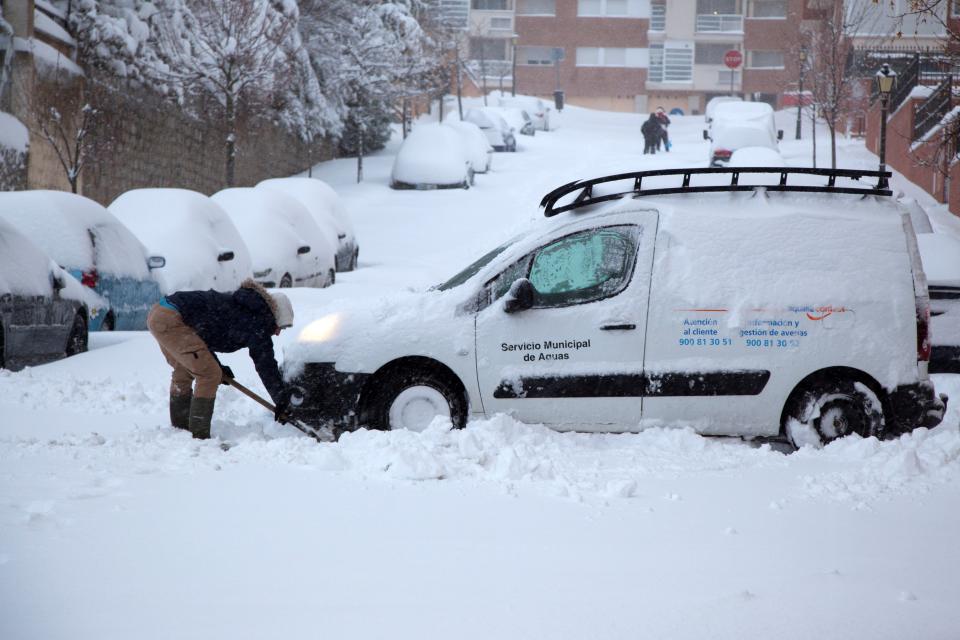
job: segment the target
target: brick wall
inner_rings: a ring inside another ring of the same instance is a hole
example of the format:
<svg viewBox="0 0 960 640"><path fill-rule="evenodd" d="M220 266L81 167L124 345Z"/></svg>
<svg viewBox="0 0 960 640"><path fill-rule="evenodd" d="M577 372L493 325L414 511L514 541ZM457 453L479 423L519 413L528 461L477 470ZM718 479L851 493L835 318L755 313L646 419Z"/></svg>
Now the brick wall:
<svg viewBox="0 0 960 640"><path fill-rule="evenodd" d="M201 120L188 115L183 109L156 96L138 94L135 98L119 92L111 92L101 101L102 117L97 133L98 146L94 160L83 171L81 193L106 205L126 190L147 187L174 187L190 189L209 195L225 187L225 145L226 131L223 126L208 117ZM243 127L237 142L236 186L251 186L266 178L285 176L306 170L311 164L334 157L335 147L327 141L318 142L313 147L278 127L268 124L257 127Z"/></svg>

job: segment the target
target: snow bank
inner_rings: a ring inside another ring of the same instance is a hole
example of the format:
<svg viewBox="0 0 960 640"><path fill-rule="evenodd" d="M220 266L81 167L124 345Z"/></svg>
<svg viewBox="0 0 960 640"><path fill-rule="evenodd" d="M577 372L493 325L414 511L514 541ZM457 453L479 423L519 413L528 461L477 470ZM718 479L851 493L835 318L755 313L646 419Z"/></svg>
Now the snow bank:
<svg viewBox="0 0 960 640"><path fill-rule="evenodd" d="M85 271L94 268L105 274L138 279L149 279L145 248L129 230L105 208L88 198L67 192L38 190L0 193L0 216L13 224L56 261L65 268Z"/></svg>
<svg viewBox="0 0 960 640"><path fill-rule="evenodd" d="M27 39L14 37L14 50L20 52L27 52L32 54L34 62L39 70L57 72L62 70L72 75L79 76L84 76L83 69L74 61L49 44L34 38Z"/></svg>
<svg viewBox="0 0 960 640"><path fill-rule="evenodd" d="M13 116L8 113L0 111L0 147L5 147L16 151L23 152L27 151L29 144L29 132L26 126Z"/></svg>
<svg viewBox="0 0 960 640"><path fill-rule="evenodd" d="M179 290L214 289L221 291L231 291L237 288L242 280L252 274L250 254L238 231L224 211L209 198L197 192L180 189L139 189L124 193L109 206L109 211L124 223L147 247L152 255L163 256L167 265L153 271L163 293L168 294ZM218 262L218 255L228 251L234 252L233 260Z"/></svg>
<svg viewBox="0 0 960 640"><path fill-rule="evenodd" d="M76 40L62 27L45 13L39 9L35 9L34 14L34 29L38 32L43 33L70 46L76 46Z"/></svg>
<svg viewBox="0 0 960 640"><path fill-rule="evenodd" d="M460 139L456 132L450 128L437 124L421 124L412 131L403 143L396 157L391 174L391 183L400 183L413 186L457 186L467 183L467 158Z"/></svg>

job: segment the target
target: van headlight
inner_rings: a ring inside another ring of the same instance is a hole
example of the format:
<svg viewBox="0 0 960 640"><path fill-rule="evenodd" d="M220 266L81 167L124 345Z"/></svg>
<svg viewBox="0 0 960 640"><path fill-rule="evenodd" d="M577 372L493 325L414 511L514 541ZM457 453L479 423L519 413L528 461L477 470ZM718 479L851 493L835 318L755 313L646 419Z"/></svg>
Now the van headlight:
<svg viewBox="0 0 960 640"><path fill-rule="evenodd" d="M324 316L308 324L299 334L298 339L301 342L308 342L317 343L329 341L337 336L342 317L340 313L332 313Z"/></svg>

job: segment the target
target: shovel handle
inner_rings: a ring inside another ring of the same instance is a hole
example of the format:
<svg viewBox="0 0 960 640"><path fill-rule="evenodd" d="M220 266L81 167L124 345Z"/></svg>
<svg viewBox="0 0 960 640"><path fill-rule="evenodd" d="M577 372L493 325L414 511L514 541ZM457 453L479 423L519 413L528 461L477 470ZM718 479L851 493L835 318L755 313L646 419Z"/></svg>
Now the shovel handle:
<svg viewBox="0 0 960 640"><path fill-rule="evenodd" d="M224 377L228 384L273 413L276 413L276 407L271 403L232 378ZM312 428L288 416L283 416L286 417L290 424L302 432L320 441L323 441L319 434Z"/></svg>

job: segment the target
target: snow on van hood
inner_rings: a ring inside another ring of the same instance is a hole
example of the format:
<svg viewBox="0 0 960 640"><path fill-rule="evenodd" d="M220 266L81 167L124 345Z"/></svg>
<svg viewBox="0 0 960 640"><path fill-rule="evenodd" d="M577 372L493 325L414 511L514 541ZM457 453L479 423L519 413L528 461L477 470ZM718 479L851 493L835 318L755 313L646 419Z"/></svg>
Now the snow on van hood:
<svg viewBox="0 0 960 640"><path fill-rule="evenodd" d="M296 375L305 362L341 362L344 355L349 355L350 362L365 369L379 367L393 345L402 345L405 355L425 355L432 353L438 341L453 341L472 351L474 338L472 331L467 335L457 335L457 309L465 297L460 288L448 291L405 292L377 299L354 299L340 300L317 310L306 323L298 322L295 328L297 335L296 341L288 345L284 352L284 367L286 376Z"/></svg>

